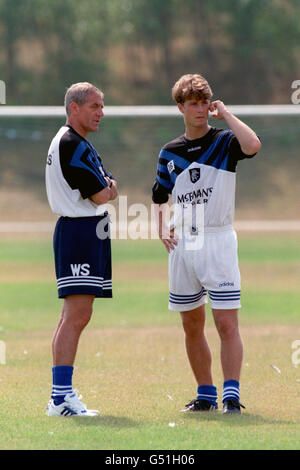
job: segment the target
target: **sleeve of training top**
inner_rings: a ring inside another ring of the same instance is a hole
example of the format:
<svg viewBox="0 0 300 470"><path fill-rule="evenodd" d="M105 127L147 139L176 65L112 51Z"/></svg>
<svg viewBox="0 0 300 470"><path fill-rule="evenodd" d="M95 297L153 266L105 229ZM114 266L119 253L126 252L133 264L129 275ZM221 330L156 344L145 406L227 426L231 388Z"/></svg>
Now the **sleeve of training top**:
<svg viewBox="0 0 300 470"><path fill-rule="evenodd" d="M257 154L255 153L251 155L250 155L243 153L239 142L237 138L233 133L232 136L230 140L229 149L229 155L237 161L242 160L246 158L252 158Z"/></svg>
<svg viewBox="0 0 300 470"><path fill-rule="evenodd" d="M80 192L83 199L85 199L102 190L108 185L105 179L106 174L103 169L101 160L99 158L91 149L84 140L77 139L67 140L62 139L59 148L61 168L65 179L72 189L78 189Z"/></svg>
<svg viewBox="0 0 300 470"><path fill-rule="evenodd" d="M107 169L103 168L105 175L106 176L113 180L115 180L115 179L111 173Z"/></svg>
<svg viewBox="0 0 300 470"><path fill-rule="evenodd" d="M156 178L154 184L152 188L152 199L154 203L161 204L165 203L169 200L169 195L172 191L173 186L170 179L170 174L168 170L167 165L168 161L163 157L163 150L160 151L159 158L157 168L157 173Z"/></svg>
<svg viewBox="0 0 300 470"><path fill-rule="evenodd" d="M238 161L245 159L249 159L254 157L257 154L249 155L245 154L242 150L239 142L235 135L230 130L227 149L228 153L228 158L227 169L231 171L235 171Z"/></svg>

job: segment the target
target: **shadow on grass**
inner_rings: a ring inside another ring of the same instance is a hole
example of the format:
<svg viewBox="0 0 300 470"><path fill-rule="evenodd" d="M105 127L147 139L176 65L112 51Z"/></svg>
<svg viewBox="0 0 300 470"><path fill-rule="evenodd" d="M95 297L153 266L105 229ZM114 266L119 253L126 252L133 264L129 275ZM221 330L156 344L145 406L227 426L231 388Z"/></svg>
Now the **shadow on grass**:
<svg viewBox="0 0 300 470"><path fill-rule="evenodd" d="M233 425L240 426L263 425L268 424L283 424L290 425L295 424L295 422L286 420L280 420L275 418L265 417L258 415L252 415L247 413L243 413L240 415L225 415L220 412L212 412L210 413L196 413L184 414L184 418L188 420L211 421L216 421L224 423L224 425L235 426Z"/></svg>
<svg viewBox="0 0 300 470"><path fill-rule="evenodd" d="M83 417L74 418L74 422L79 425L95 426L99 426L115 428L130 428L139 426L141 423L126 417L122 417L106 415L100 415L98 416L81 418Z"/></svg>

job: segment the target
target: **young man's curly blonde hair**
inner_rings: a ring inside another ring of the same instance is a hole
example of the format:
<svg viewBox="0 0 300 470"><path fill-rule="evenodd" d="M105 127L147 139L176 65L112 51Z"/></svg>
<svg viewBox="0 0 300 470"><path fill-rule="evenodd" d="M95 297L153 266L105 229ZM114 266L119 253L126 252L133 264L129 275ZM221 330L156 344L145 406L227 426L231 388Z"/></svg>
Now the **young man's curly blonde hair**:
<svg viewBox="0 0 300 470"><path fill-rule="evenodd" d="M206 79L202 76L198 74L186 74L181 77L175 84L172 89L172 96L175 101L182 104L189 99L195 98L198 100L210 100L213 94L211 89Z"/></svg>

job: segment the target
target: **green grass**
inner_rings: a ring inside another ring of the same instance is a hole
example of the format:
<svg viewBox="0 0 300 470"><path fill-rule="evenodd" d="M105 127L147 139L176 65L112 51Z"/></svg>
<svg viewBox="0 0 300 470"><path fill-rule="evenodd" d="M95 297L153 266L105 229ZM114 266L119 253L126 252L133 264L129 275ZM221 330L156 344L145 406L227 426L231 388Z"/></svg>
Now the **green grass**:
<svg viewBox="0 0 300 470"><path fill-rule="evenodd" d="M25 261L29 263L29 265L32 263L38 263L47 262L51 261L52 255L52 245L51 241L47 240L40 240L19 241L1 240L0 247L0 259L2 263L6 261L13 262L15 261L20 262Z"/></svg>
<svg viewBox="0 0 300 470"><path fill-rule="evenodd" d="M241 386L242 400L248 408L241 416L224 417L222 413L186 416L178 412L195 394L195 384L184 352L184 339L178 313L168 311L167 254L159 241L113 241L114 299L95 300L93 317L81 339L76 361L74 384L90 407L100 407L101 416L94 419L50 419L44 413L51 389L51 341L60 313L62 303L57 297L53 265L51 241L0 241L0 258L2 269L0 288L0 338L6 342L6 365L0 365L0 449L154 449L158 450L203 449L299 449L299 414L296 410L300 392L299 371L291 362L291 343L300 338L299 321L300 294L299 289L299 236L268 235L262 236L239 236L239 250L243 284L240 323L245 349ZM213 372L219 393L223 385L219 361L219 341L208 306L207 335L213 357ZM281 372L276 372L270 365L276 365Z"/></svg>
<svg viewBox="0 0 300 470"><path fill-rule="evenodd" d="M239 247L239 255L241 262L262 263L269 262L276 263L280 262L287 263L291 263L300 262L300 235L274 235L270 234L258 235L245 238L240 236Z"/></svg>
<svg viewBox="0 0 300 470"><path fill-rule="evenodd" d="M300 235L290 235L258 234L247 236L239 236L239 256L241 262L248 261L254 263L258 262L260 263L268 261L275 262L293 262L300 261ZM159 241L154 240L140 241L133 241L113 240L113 257L116 262L151 262L155 263L167 260L167 254L164 248ZM51 262L52 256L52 240L30 240L22 242L3 240L0 244L0 257L1 261L26 261L29 263L39 263L47 261Z"/></svg>

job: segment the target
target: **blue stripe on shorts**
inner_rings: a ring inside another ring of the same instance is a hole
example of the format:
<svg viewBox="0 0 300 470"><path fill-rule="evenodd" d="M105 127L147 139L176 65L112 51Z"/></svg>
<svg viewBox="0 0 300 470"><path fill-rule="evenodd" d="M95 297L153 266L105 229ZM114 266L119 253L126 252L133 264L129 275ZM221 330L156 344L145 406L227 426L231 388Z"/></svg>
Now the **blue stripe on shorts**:
<svg viewBox="0 0 300 470"><path fill-rule="evenodd" d="M241 295L241 291L239 290L225 291L215 291L209 290L209 295L211 300L223 302L224 301L233 301L238 300L239 302Z"/></svg>
<svg viewBox="0 0 300 470"><path fill-rule="evenodd" d="M195 294L187 295L178 295L171 292L170 291L169 298L170 303L177 304L187 304L194 303L198 301L205 295L206 295L207 291L202 287L201 291Z"/></svg>

